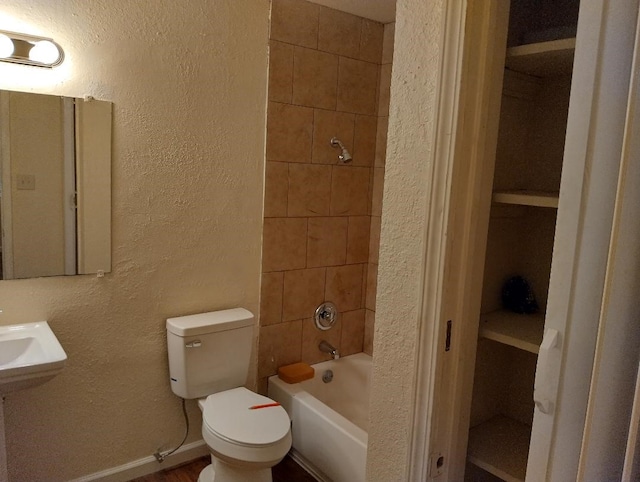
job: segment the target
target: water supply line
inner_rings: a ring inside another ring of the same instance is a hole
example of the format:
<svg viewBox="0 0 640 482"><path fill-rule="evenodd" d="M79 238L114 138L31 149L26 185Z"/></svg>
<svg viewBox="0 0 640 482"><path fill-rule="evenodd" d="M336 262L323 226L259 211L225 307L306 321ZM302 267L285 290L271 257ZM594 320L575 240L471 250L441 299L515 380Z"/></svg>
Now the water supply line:
<svg viewBox="0 0 640 482"><path fill-rule="evenodd" d="M186 409L186 400L183 398L181 398L182 402L182 410L186 426L185 430L185 434L183 439L178 446L171 450L167 452L162 453L159 448L153 455L160 464L165 460L165 458L177 451L181 447L183 446L187 438L189 430L189 422L188 415Z"/></svg>

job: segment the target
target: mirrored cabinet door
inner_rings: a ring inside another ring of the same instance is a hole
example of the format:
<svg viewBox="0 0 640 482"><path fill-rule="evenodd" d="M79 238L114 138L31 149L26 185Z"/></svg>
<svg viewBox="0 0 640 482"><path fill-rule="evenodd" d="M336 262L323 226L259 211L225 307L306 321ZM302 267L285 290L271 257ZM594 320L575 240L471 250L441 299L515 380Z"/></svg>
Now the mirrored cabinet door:
<svg viewBox="0 0 640 482"><path fill-rule="evenodd" d="M112 106L110 102L29 93L0 91L0 210L2 266L2 280L13 279L108 272L111 268L111 129Z"/></svg>

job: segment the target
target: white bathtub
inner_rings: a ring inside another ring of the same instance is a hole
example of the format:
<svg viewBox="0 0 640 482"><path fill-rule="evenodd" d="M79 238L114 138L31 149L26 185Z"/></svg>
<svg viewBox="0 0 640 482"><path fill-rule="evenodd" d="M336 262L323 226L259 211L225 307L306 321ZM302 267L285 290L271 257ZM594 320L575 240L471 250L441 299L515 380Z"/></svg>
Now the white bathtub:
<svg viewBox="0 0 640 482"><path fill-rule="evenodd" d="M268 388L269 397L281 403L292 420L293 456L319 479L336 482L364 482L366 461L371 364L371 357L363 353L359 353L334 360L313 365L315 372L315 378L296 384L287 384L275 376L269 377ZM333 370L333 380L327 384L322 381L322 377L326 370Z"/></svg>

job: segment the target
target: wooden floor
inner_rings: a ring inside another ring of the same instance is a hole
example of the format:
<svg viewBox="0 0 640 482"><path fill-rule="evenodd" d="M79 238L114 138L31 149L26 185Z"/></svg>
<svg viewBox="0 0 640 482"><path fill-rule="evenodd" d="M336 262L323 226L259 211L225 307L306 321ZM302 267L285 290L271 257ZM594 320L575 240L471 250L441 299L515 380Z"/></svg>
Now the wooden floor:
<svg viewBox="0 0 640 482"><path fill-rule="evenodd" d="M210 463L210 457L206 456L195 460L189 463L176 467L135 479L130 482L196 482L201 470ZM272 469L273 482L316 482L316 480L287 455L283 460Z"/></svg>

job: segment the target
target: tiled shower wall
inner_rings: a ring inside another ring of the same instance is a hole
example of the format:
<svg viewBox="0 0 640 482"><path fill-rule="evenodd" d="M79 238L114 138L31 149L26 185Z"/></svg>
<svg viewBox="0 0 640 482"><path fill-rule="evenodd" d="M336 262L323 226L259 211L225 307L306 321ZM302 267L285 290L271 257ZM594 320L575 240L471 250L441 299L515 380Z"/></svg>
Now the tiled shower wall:
<svg viewBox="0 0 640 482"><path fill-rule="evenodd" d="M375 310L375 292L388 107L393 29L372 21L301 0L273 0L271 16L264 227L258 373L261 391L265 388L265 377L275 374L279 366L301 361L315 363L328 358L316 346L324 338L346 355L363 351L371 353ZM317 331L312 318L316 307L324 301L334 301L340 313L338 323L329 331ZM353 156L353 161L345 165L338 163L339 150L329 144L334 135L342 141Z"/></svg>

